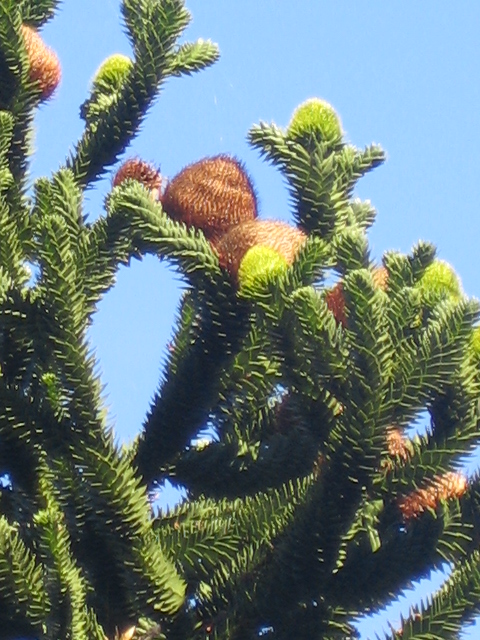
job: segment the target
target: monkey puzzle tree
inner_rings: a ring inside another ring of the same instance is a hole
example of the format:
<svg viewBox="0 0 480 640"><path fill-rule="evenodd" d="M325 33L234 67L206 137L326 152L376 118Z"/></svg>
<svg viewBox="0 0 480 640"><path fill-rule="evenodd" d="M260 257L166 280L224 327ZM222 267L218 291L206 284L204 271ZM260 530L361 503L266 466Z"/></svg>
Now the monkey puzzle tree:
<svg viewBox="0 0 480 640"><path fill-rule="evenodd" d="M166 185L155 168L138 159L125 161L115 174L104 214L89 223L84 210L84 192L112 167L129 144L164 80L202 69L217 59L217 48L208 41L177 44L190 16L180 0L123 0L121 9L134 54L110 57L100 68L81 110L86 128L71 154L53 175L28 183L32 117L38 105L53 94L60 78L60 63L37 31L56 12L57 0L0 0L0 473L5 477L0 494L0 638L153 639L355 638L355 617L382 608L412 580L447 562L453 570L440 591L388 638L453 638L478 611L480 596L478 477L466 478L459 465L479 440L480 342L477 302L465 297L452 267L436 259L434 246L421 242L407 255L387 251L380 266L371 260L366 233L376 216L371 204L352 197L357 179L383 161L383 151L375 145L359 150L346 142L339 118L330 104L313 99L298 107L286 129L263 123L251 128L249 142L282 173L290 191L294 224L259 219L252 183L240 161L225 154L191 163ZM168 259L182 273L187 287L180 306L175 338L160 384L135 442L119 449L106 423L101 390L86 333L100 299L113 286L118 266L148 254ZM150 492L168 479L185 487L188 497L165 514L151 507ZM431 421L426 432L416 436L411 427L425 413ZM197 438L207 431L214 436L206 442Z"/></svg>

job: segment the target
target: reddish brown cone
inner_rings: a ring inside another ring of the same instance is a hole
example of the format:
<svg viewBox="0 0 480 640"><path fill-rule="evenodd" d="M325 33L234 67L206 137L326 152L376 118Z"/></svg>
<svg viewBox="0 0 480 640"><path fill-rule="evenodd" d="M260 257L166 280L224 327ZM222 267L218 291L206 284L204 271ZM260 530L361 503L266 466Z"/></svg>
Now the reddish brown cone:
<svg viewBox="0 0 480 640"><path fill-rule="evenodd" d="M250 220L232 228L219 239L215 246L219 256L221 266L226 269L236 278L241 261L248 250L254 246L264 246L273 249L285 259L288 264L292 263L297 253L306 240L306 236L302 231L283 222L268 220Z"/></svg>
<svg viewBox="0 0 480 640"><path fill-rule="evenodd" d="M427 509L435 509L438 505L440 501L456 498L460 498L467 491L467 480L465 476L458 472L450 472L435 478L427 488L421 488L416 490L399 500L398 505L405 521L410 520L419 516Z"/></svg>
<svg viewBox="0 0 480 640"><path fill-rule="evenodd" d="M255 194L249 178L239 161L225 154L201 160L186 167L169 182L162 197L162 205L166 213L175 220L183 222L187 225L202 229L208 239L215 241L231 227L247 220L254 220L257 216L257 206Z"/></svg>
<svg viewBox="0 0 480 640"><path fill-rule="evenodd" d="M162 177L159 171L152 165L138 158L133 158L126 161L118 170L114 177L112 185L114 187L119 185L127 179L133 179L138 181L144 185L152 194L154 198L158 198L162 184Z"/></svg>
<svg viewBox="0 0 480 640"><path fill-rule="evenodd" d="M38 32L32 28L26 25L22 25L21 29L29 62L29 74L30 80L38 86L40 90L42 100L47 100L53 93L59 84L61 79L61 68L60 63L56 54L53 50L46 46Z"/></svg>
<svg viewBox="0 0 480 640"><path fill-rule="evenodd" d="M345 327L347 323L345 307L345 301L342 282L338 282L333 288L326 293L325 300L327 306L334 316L336 321L340 324Z"/></svg>
<svg viewBox="0 0 480 640"><path fill-rule="evenodd" d="M342 282L338 282L331 290L327 291L325 298L328 307L333 314L337 322L346 327L347 322L345 300ZM384 291L387 289L388 283L388 272L385 267L375 267L372 272L373 284Z"/></svg>

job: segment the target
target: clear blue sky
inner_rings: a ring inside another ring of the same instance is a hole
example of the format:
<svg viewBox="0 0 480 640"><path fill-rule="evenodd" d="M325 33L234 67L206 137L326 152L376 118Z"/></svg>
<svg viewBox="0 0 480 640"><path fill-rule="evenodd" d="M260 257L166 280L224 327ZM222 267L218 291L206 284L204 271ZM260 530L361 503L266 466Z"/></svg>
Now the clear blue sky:
<svg viewBox="0 0 480 640"><path fill-rule="evenodd" d="M360 147L375 141L382 144L388 154L388 162L361 181L356 194L373 201L379 215L370 235L373 255L379 259L386 249L408 251L419 238L435 242L440 257L450 262L460 275L466 294L480 297L478 266L480 235L480 3L439 0L389 0L322 1L318 0L190 0L187 5L194 17L185 39L210 38L220 45L221 59L214 67L192 77L169 80L125 158L135 154L158 165L168 178L192 161L221 152L234 154L245 162L259 193L261 217L289 219L288 197L274 168L262 163L244 139L250 126L262 119L286 125L295 106L313 95L326 99L338 110L350 141ZM170 267L148 259L121 269L116 287L102 301L91 332L106 390L111 419L121 440L131 439L138 431L158 381L183 283ZM91 78L102 61L113 52L131 53L120 21L119 0L66 0L57 16L43 31L45 40L58 52L63 68L63 82L54 100L42 107L36 121L35 157L31 177L50 173L57 168L82 132L79 106L87 96ZM92 220L100 214L111 176L88 194L87 208ZM362 625L363 638L374 638L374 625ZM479 630L464 638L478 637Z"/></svg>

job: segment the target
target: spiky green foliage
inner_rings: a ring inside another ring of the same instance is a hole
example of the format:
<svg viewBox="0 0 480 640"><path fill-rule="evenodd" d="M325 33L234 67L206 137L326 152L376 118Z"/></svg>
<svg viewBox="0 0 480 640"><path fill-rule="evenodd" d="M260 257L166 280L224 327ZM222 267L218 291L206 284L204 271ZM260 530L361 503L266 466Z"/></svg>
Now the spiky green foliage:
<svg viewBox="0 0 480 640"><path fill-rule="evenodd" d="M181 0L165 0L161 2L149 0L125 0L122 4L122 10L128 34L134 50L134 63L122 86L111 95L100 119L87 123L85 131L77 145L75 152L66 163L71 167L78 182L83 185L89 184L101 175L116 160L136 133L150 105L166 78L198 70L213 63L219 54L213 44L198 43L180 47L175 43L188 24L190 17Z"/></svg>
<svg viewBox="0 0 480 640"><path fill-rule="evenodd" d="M0 489L0 639L23 635L49 640L125 638L152 640L355 638L355 617L377 610L433 568L451 564L451 576L439 592L390 633L389 638L454 638L479 610L479 567L480 487L477 475L468 480L457 470L479 440L480 391L478 303L464 296L453 268L435 259L435 247L422 241L408 255L386 252L382 274L371 260L366 232L376 216L371 204L352 197L356 180L383 161L383 151L376 145L360 151L345 141L338 116L328 102L312 100L299 107L286 130L262 123L249 131L252 144L282 171L290 190L294 220L308 236L291 265L269 248L252 246L243 257L237 279L222 269L216 250L201 232L170 219L145 186L129 178L111 190L103 213L90 225L83 209L84 190L106 171L129 144L165 79L198 71L217 59L217 47L208 41L177 44L190 18L181 0L123 0L122 11L133 53L103 64L82 107L86 128L72 155L52 175L28 184L29 135L39 93L31 81L21 34L22 23L37 27L53 16L57 1L0 0L0 465L5 480ZM186 283L176 329L160 383L135 442L120 450L106 424L100 382L86 332L101 298L112 288L119 265L148 254L171 261ZM185 486L187 499L166 513L156 512L149 499L166 479ZM416 420L425 413L431 421L426 432L411 435ZM334 290L326 285L332 272L340 279Z"/></svg>
<svg viewBox="0 0 480 640"><path fill-rule="evenodd" d="M249 139L252 145L260 150L263 156L281 169L287 181L294 209L293 213L296 221L305 231L330 239L347 227L363 229L371 225L376 213L369 204L350 199L353 189L359 178L384 161L384 151L377 145L372 145L361 151L348 144L339 136L325 137L320 128L307 128L305 135L300 137L283 130L274 124L261 123L252 127L249 133Z"/></svg>
<svg viewBox="0 0 480 640"><path fill-rule="evenodd" d="M59 5L61 0L20 0L17 4L19 4L23 22L33 26L38 27L42 25L51 18L52 18Z"/></svg>

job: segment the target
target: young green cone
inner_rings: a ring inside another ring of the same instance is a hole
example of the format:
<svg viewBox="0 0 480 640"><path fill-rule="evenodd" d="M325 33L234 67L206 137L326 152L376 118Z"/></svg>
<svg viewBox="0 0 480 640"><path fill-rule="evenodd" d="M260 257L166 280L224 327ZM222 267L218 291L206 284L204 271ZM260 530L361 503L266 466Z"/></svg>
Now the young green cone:
<svg viewBox="0 0 480 640"><path fill-rule="evenodd" d="M326 101L316 98L311 98L302 103L294 112L287 128L287 138L294 140L300 140L306 138L313 137L330 142L335 143L340 142L343 136L343 131L340 119L333 107Z"/></svg>

